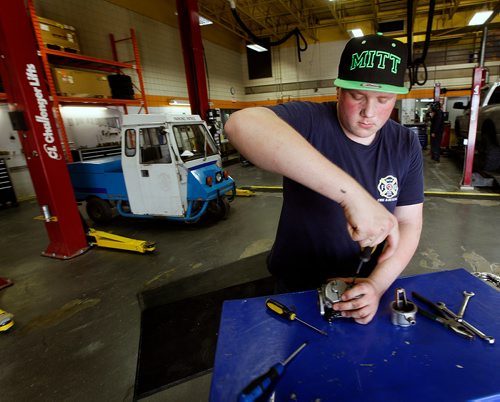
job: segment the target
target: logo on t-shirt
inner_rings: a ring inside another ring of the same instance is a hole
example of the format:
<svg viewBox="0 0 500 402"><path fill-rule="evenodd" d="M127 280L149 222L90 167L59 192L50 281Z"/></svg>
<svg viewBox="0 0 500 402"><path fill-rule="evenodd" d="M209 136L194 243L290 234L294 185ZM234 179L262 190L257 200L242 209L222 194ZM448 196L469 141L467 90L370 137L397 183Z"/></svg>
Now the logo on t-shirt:
<svg viewBox="0 0 500 402"><path fill-rule="evenodd" d="M399 188L398 187L398 182L397 178L391 175L381 178L379 181L377 188L382 198L377 201L382 202L394 201L397 196Z"/></svg>

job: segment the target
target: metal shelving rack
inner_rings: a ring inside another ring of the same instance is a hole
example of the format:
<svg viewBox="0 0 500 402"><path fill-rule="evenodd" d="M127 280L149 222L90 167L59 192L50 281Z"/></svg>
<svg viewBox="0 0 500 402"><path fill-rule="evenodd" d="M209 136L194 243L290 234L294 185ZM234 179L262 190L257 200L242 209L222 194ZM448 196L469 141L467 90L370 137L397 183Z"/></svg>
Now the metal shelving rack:
<svg viewBox="0 0 500 402"><path fill-rule="evenodd" d="M61 104L69 104L78 105L87 104L121 106L127 114L127 106L139 106L143 109L145 113L148 113L148 108L136 37L134 29L130 29L131 34L129 38L115 40L111 33L110 38L114 60L107 60L89 56L57 50L49 49L43 43L41 31L33 1L34 0L28 0L28 7L39 49L47 81L55 112L55 116L60 132L62 145L63 145L67 162L73 161L68 139L60 109ZM135 71L139 85L139 95L134 99L91 98L60 96L57 93L51 69L52 64L64 65L70 67L114 73L120 72L124 69L129 69ZM119 62L115 44L122 41L130 41L133 48L134 60L126 62Z"/></svg>

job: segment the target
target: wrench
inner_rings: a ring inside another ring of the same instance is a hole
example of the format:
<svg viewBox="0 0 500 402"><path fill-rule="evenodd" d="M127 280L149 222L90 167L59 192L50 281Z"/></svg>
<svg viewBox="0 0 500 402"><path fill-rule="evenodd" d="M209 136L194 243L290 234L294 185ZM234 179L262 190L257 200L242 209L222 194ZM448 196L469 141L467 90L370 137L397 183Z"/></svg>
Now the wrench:
<svg viewBox="0 0 500 402"><path fill-rule="evenodd" d="M487 335L461 318L460 318L454 313L449 309L446 307L445 303L441 302L436 303L436 305L442 310L451 316L458 322L459 322L465 327L472 332L489 343L494 344L496 339L492 337Z"/></svg>
<svg viewBox="0 0 500 402"><path fill-rule="evenodd" d="M464 314L470 298L476 294L473 292L465 291L463 292L464 298L464 299L457 315L458 318L462 319L462 318Z"/></svg>

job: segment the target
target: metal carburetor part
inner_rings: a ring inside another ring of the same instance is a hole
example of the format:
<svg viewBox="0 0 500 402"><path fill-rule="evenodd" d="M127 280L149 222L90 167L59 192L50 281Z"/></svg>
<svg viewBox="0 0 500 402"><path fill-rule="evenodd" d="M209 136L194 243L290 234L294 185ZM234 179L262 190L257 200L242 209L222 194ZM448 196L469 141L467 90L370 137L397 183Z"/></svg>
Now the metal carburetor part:
<svg viewBox="0 0 500 402"><path fill-rule="evenodd" d="M405 327L417 324L416 321L417 306L413 303L407 300L405 290L402 288L397 288L395 291L395 301L391 302L391 321L393 325Z"/></svg>
<svg viewBox="0 0 500 402"><path fill-rule="evenodd" d="M331 322L336 318L341 317L341 313L333 309L334 304L341 301L341 295L350 287L345 282L337 280L333 280L323 285L318 290L319 306L321 315L328 321Z"/></svg>

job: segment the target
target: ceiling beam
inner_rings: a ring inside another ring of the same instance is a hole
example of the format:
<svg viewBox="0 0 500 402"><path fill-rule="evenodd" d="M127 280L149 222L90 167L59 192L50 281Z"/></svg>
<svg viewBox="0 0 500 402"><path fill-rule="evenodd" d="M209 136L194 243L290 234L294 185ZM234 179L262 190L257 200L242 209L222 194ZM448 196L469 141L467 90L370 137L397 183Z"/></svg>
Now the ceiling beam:
<svg viewBox="0 0 500 402"><path fill-rule="evenodd" d="M309 25L307 21L308 16L302 13L301 12L300 8L296 6L293 0L279 0L279 3L294 17L297 22L297 26L300 30L305 32L309 37L315 41L319 41L318 40L317 36L314 31Z"/></svg>
<svg viewBox="0 0 500 402"><path fill-rule="evenodd" d="M344 23L343 22L343 18L342 20L341 16L337 10L336 6L336 2L332 3L334 4L329 5L329 9L335 21L339 28L343 33L347 34L347 30Z"/></svg>

